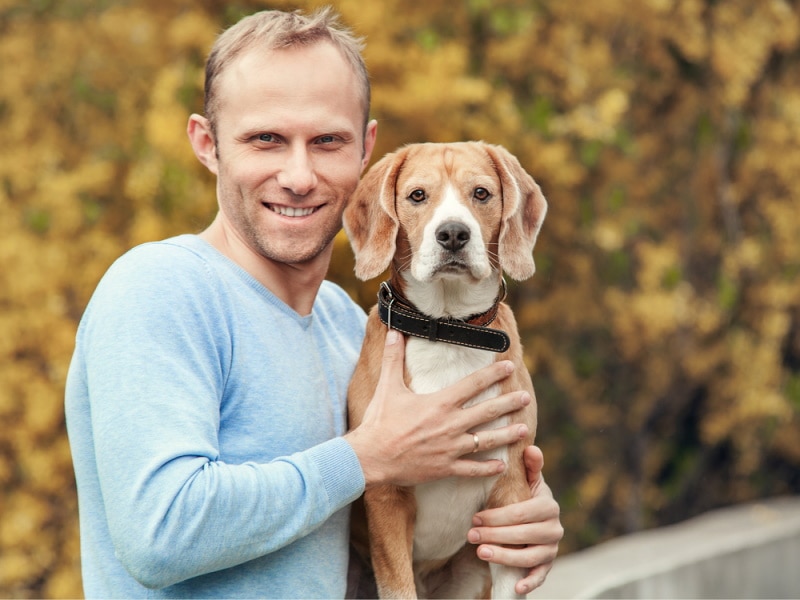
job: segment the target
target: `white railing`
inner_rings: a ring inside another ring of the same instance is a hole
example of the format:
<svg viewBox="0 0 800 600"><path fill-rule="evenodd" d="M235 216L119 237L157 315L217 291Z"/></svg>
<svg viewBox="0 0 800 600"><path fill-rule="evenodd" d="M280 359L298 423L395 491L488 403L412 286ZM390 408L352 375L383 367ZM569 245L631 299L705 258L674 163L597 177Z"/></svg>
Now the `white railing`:
<svg viewBox="0 0 800 600"><path fill-rule="evenodd" d="M800 496L768 500L716 510L675 525L624 536L582 551L558 558L544 586L530 595L532 599L566 598L800 598Z"/></svg>

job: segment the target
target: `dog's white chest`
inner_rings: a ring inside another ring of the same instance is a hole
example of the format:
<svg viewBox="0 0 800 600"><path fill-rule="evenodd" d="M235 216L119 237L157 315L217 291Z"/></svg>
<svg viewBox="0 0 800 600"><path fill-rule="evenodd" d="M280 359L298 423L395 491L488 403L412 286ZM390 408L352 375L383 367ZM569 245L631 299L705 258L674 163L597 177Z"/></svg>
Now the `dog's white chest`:
<svg viewBox="0 0 800 600"><path fill-rule="evenodd" d="M436 560L452 556L464 545L473 515L483 507L497 478L451 478L417 486L415 492L417 507L414 541L414 561ZM497 358L493 352L440 343L434 343L413 338L408 340L406 350L406 364L410 377L410 386L417 394L437 391L454 383L471 373L490 364ZM495 458L506 460L507 449L502 448L474 455L478 459ZM467 404L474 404L497 395L498 387L494 386ZM508 419L504 417L482 427L488 429L506 424Z"/></svg>
<svg viewBox="0 0 800 600"><path fill-rule="evenodd" d="M471 521L474 514L483 508L496 477L478 479L458 478L451 478L417 486L415 492L417 507L413 549L414 561L437 561L454 556L466 542L466 535L471 526Z"/></svg>
<svg viewBox="0 0 800 600"><path fill-rule="evenodd" d="M431 342L418 338L411 337L407 340L405 364L410 377L410 386L416 393L426 393L438 391L456 382L477 370L491 364L496 359L496 354L490 351L476 349L440 342ZM470 403L475 403L485 398L481 397ZM488 397L488 389L484 396Z"/></svg>

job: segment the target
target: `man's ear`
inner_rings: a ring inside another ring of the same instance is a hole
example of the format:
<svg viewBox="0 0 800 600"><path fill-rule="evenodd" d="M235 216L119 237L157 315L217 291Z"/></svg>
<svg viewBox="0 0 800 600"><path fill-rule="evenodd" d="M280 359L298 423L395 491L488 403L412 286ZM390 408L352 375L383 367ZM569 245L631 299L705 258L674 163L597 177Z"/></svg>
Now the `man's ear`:
<svg viewBox="0 0 800 600"><path fill-rule="evenodd" d="M189 118L187 126L187 134L194 152L200 162L214 174L218 175L218 161L214 136L207 118L197 114L192 114Z"/></svg>
<svg viewBox="0 0 800 600"><path fill-rule="evenodd" d="M376 141L378 122L374 120L369 121L365 130L364 142L364 146L361 167L361 173L363 173L369 163Z"/></svg>

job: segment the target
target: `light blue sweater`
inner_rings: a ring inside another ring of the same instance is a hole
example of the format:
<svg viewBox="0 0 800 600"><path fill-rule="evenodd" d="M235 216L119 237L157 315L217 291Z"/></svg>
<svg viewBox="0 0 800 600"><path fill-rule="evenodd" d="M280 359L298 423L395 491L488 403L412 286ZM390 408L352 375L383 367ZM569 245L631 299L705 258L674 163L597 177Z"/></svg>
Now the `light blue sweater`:
<svg viewBox="0 0 800 600"><path fill-rule="evenodd" d="M351 446L341 437L346 431L345 397L364 333L365 315L338 286L324 281L311 315L300 317L244 271L199 238L189 235L137 247L118 260L102 279L80 323L66 390L67 423L78 487L84 588L87 597L119 598L280 597L344 597L346 584L350 503L364 491L364 476Z"/></svg>

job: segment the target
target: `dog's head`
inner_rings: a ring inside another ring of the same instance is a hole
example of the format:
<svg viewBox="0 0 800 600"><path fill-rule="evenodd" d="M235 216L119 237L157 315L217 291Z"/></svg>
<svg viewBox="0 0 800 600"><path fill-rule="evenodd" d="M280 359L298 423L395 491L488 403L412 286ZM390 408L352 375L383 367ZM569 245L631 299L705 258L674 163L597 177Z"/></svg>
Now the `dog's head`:
<svg viewBox="0 0 800 600"><path fill-rule="evenodd" d="M482 279L501 268L511 279L520 280L533 276L535 269L532 251L547 209L546 201L535 181L521 166L518 160L502 147L478 142L462 142L447 144L412 144L384 157L371 168L363 178L344 212L344 226L356 256L355 274L362 280L378 277L394 261L394 269L407 272L417 281L429 281L436 277L468 273L474 280Z"/></svg>

